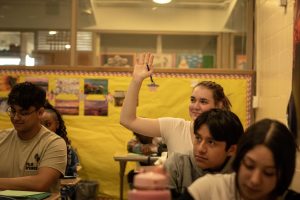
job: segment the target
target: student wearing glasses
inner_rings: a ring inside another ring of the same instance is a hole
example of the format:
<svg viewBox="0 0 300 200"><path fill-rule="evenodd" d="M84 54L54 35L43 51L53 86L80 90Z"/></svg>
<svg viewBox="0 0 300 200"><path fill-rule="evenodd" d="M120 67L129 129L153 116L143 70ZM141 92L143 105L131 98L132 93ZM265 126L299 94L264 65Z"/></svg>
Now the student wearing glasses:
<svg viewBox="0 0 300 200"><path fill-rule="evenodd" d="M0 170L0 190L22 190L59 192L59 179L65 172L67 160L67 150L65 141L60 137L40 124L42 113L43 115L46 95L45 91L41 88L29 82L23 82L14 86L8 96L8 107L7 112L14 128L2 130L0 132L0 161L1 165Z"/></svg>

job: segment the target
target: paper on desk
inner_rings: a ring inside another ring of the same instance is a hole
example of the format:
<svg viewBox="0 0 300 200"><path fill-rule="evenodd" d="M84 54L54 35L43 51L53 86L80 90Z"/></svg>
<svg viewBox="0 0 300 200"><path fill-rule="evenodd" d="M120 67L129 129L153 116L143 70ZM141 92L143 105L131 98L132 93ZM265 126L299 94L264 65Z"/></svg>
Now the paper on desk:
<svg viewBox="0 0 300 200"><path fill-rule="evenodd" d="M43 199L50 196L50 193L44 192L25 191L15 190L3 190L5 191L0 191L0 195L4 196L13 197L29 197L35 199Z"/></svg>

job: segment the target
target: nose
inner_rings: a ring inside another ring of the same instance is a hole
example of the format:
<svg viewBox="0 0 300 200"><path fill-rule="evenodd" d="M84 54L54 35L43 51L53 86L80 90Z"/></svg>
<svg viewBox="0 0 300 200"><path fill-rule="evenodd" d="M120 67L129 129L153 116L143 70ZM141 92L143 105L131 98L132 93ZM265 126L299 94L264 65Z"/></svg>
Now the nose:
<svg viewBox="0 0 300 200"><path fill-rule="evenodd" d="M254 170L252 174L251 173L250 182L252 185L252 186L256 186L260 184L262 181L262 174L260 170Z"/></svg>
<svg viewBox="0 0 300 200"><path fill-rule="evenodd" d="M200 141L202 142L198 144L197 146L197 148L198 146L197 151L201 153L206 153L207 149L205 141L203 140L204 141Z"/></svg>
<svg viewBox="0 0 300 200"><path fill-rule="evenodd" d="M196 101L196 103L195 101L193 105L195 109L200 109L201 105L202 104L198 101Z"/></svg>

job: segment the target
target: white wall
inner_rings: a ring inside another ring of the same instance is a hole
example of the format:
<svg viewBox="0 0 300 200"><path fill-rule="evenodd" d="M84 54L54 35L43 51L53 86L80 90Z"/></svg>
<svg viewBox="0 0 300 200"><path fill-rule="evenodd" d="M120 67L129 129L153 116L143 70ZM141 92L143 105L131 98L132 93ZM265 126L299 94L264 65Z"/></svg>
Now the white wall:
<svg viewBox="0 0 300 200"><path fill-rule="evenodd" d="M287 124L286 115L286 110L289 97L291 90L292 79L293 45L293 28L294 6L294 0L288 0L288 6L286 10L282 7L279 6L279 0L256 0L257 20L256 30L257 44L257 50L256 54L257 58L256 62L257 70L257 85L258 107L256 111L256 120L268 117L277 119ZM300 155L298 155L298 165L296 171L296 173L292 187L298 191L300 191L300 164L299 166Z"/></svg>

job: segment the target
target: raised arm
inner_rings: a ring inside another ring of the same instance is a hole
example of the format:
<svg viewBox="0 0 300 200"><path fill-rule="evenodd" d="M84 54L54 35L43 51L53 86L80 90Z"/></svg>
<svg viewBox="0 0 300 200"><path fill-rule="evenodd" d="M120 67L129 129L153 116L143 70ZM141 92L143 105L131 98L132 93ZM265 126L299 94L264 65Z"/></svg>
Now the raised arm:
<svg viewBox="0 0 300 200"><path fill-rule="evenodd" d="M138 104L138 97L141 86L144 79L150 76L153 71L153 56L149 53L145 53L147 54L142 54L138 56L136 60L136 64L134 67L133 76L128 88L123 104L121 111L120 121L121 125L122 125L132 131L137 132L144 135L153 137L157 137L161 136L160 132L159 123L158 119L143 118L136 116L137 102ZM147 63L150 69L150 70L147 69Z"/></svg>

